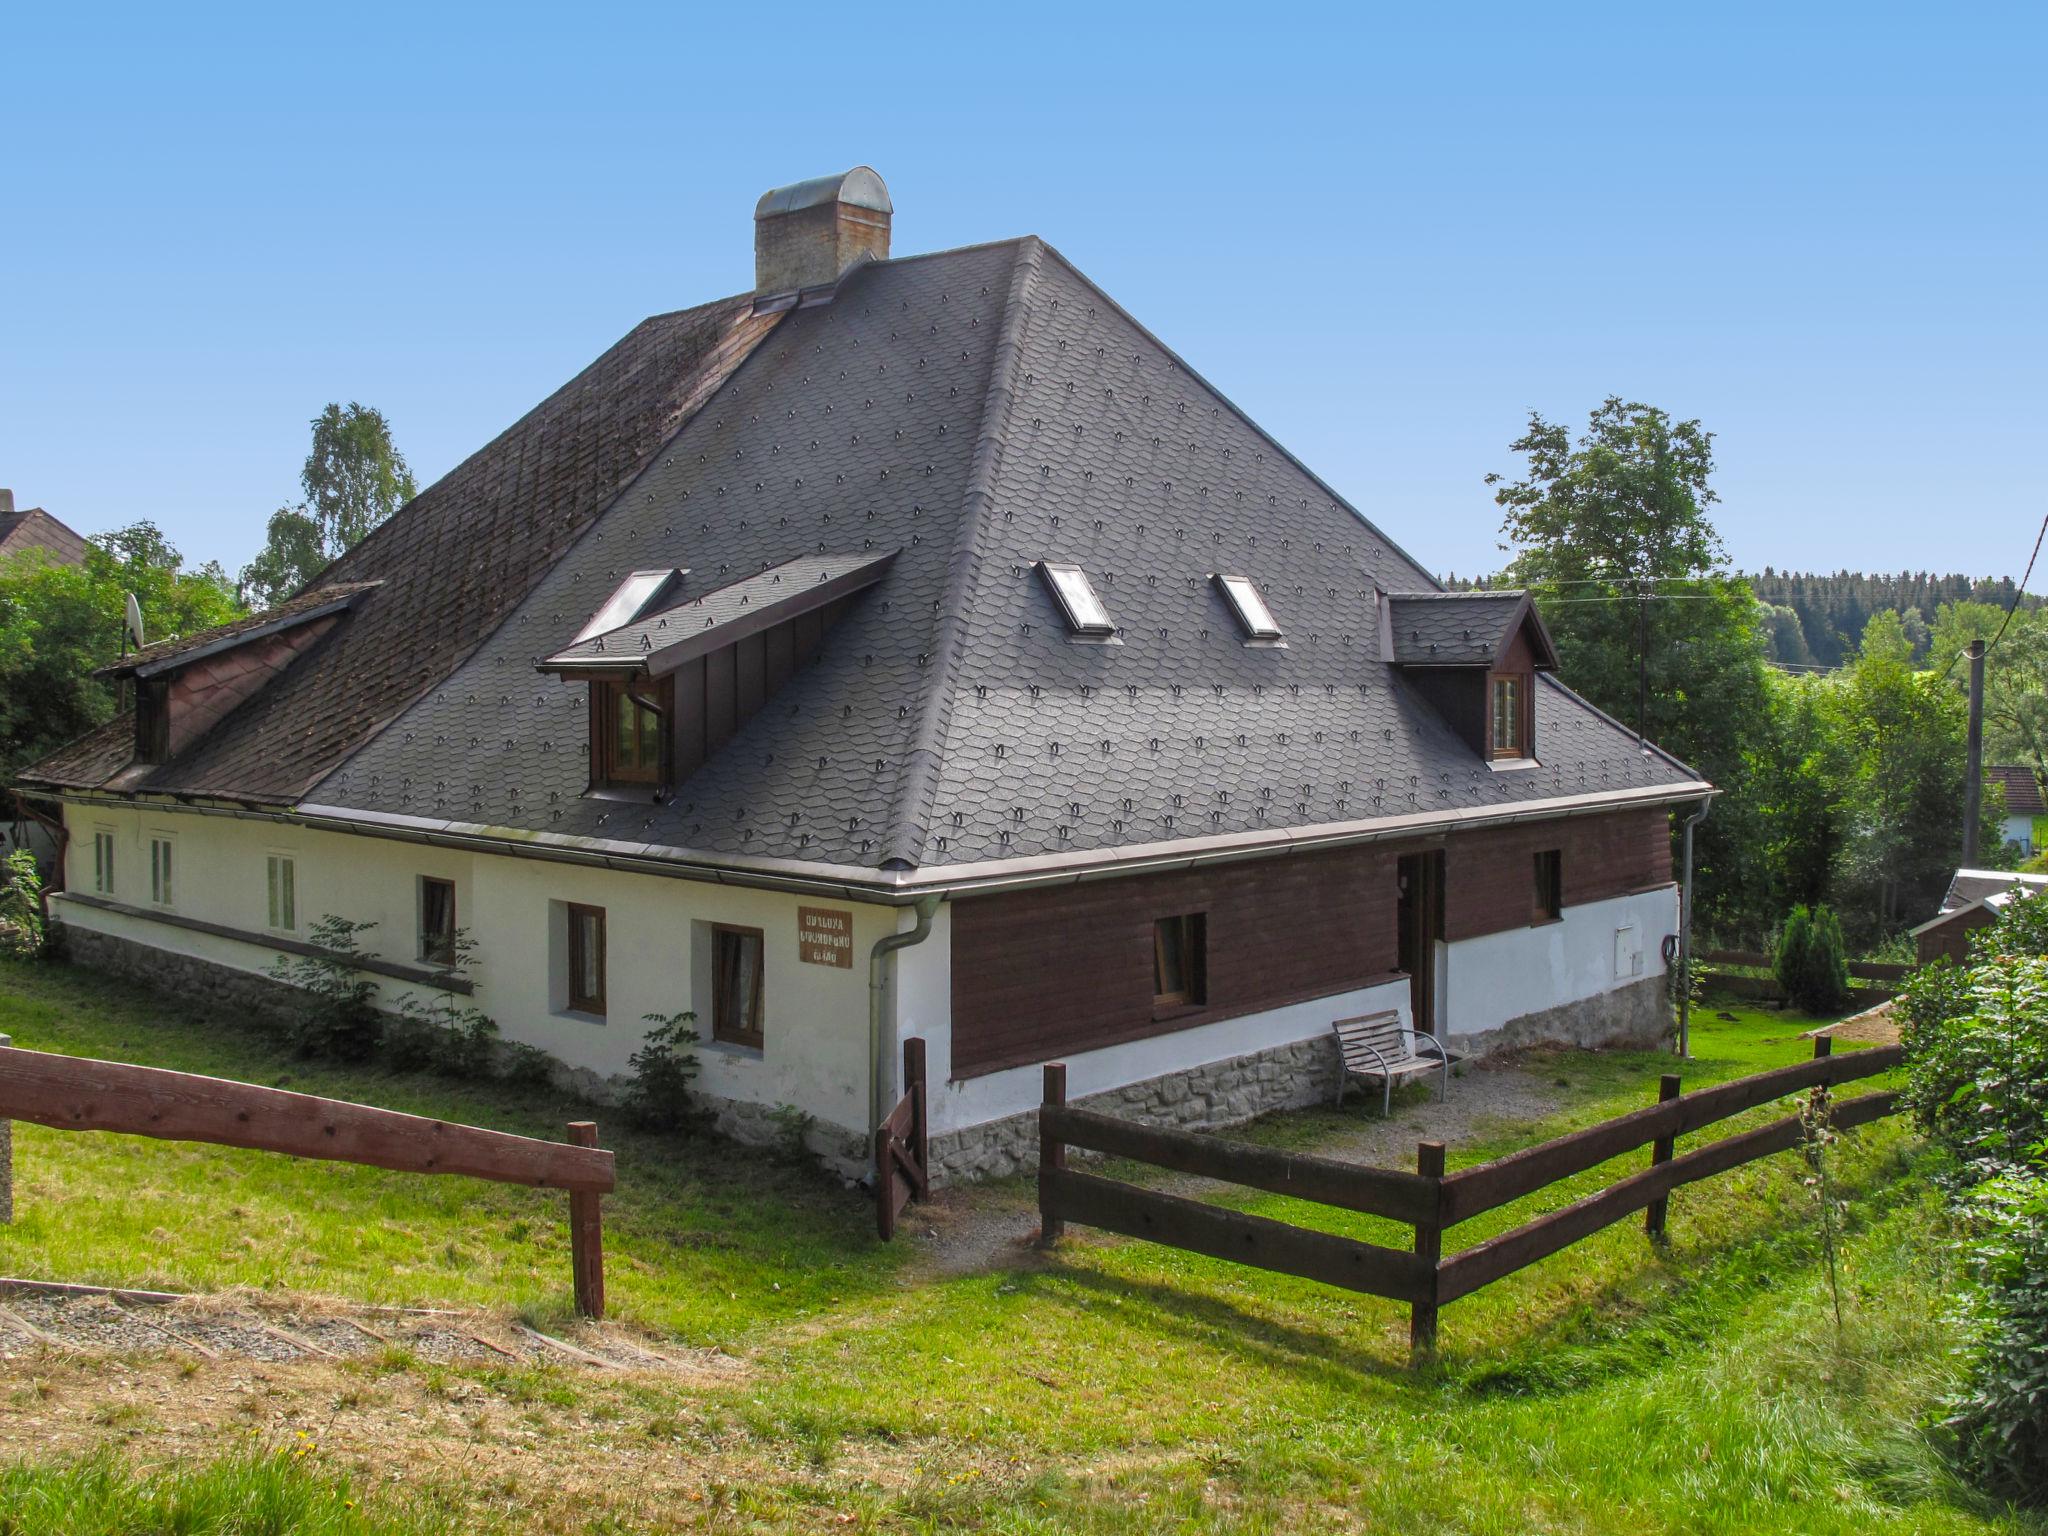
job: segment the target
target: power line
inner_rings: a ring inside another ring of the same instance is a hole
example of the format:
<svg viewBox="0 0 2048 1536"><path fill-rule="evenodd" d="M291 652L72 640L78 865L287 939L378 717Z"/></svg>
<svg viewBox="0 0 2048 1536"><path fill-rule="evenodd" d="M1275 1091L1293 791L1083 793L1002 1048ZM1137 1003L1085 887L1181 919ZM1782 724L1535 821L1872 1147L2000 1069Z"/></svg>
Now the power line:
<svg viewBox="0 0 2048 1536"><path fill-rule="evenodd" d="M2048 537L2048 514L2045 514L2025 571L2015 587L2012 599L2002 619L1999 630L1985 649L1986 656L2001 640L2022 597L2041 550L2044 537ZM1944 682L1964 653L1960 651L1954 654L1938 682Z"/></svg>

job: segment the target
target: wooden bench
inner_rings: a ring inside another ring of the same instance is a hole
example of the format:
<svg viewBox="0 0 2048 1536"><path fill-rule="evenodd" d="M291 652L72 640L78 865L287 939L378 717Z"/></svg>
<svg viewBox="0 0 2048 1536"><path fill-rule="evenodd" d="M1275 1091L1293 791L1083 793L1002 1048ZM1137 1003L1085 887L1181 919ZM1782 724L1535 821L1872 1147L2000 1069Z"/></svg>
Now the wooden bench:
<svg viewBox="0 0 2048 1536"><path fill-rule="evenodd" d="M1377 1079L1383 1083L1383 1113L1390 1114L1392 1087L1399 1081L1434 1073L1439 1076L1442 1096L1448 1098L1448 1057L1439 1041L1402 1024L1399 1011L1389 1010L1368 1015L1332 1021L1343 1057L1336 1103L1340 1108L1351 1077Z"/></svg>

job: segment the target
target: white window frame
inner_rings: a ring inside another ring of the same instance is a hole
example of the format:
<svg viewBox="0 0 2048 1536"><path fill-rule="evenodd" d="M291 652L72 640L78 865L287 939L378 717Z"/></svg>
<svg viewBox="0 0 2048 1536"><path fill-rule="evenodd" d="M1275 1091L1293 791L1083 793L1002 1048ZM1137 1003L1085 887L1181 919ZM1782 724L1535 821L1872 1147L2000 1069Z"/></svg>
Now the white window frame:
<svg viewBox="0 0 2048 1536"><path fill-rule="evenodd" d="M175 908L176 881L178 872L177 837L173 832L152 830L147 834L150 856L150 875L149 900L152 905L168 909Z"/></svg>
<svg viewBox="0 0 2048 1536"><path fill-rule="evenodd" d="M1255 581L1249 576L1232 573L1214 573L1212 579L1236 618L1247 644L1271 646L1285 646L1283 631Z"/></svg>
<svg viewBox="0 0 2048 1536"><path fill-rule="evenodd" d="M295 934L299 931L296 919L296 887L295 854L289 851L271 850L265 856L266 929L272 933Z"/></svg>
<svg viewBox="0 0 2048 1536"><path fill-rule="evenodd" d="M1118 632L1117 626L1083 568L1070 562L1040 561L1038 567L1041 577L1061 612L1072 640L1101 643L1114 640Z"/></svg>
<svg viewBox="0 0 2048 1536"><path fill-rule="evenodd" d="M93 830L94 861L93 890L98 895L112 897L117 894L116 863L117 838L113 827L95 826Z"/></svg>

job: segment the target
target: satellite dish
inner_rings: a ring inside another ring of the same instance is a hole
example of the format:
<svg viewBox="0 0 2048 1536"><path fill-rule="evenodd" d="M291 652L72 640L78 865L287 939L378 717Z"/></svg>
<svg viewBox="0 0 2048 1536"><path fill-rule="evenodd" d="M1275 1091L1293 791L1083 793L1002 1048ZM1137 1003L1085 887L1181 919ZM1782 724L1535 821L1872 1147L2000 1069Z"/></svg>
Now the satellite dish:
<svg viewBox="0 0 2048 1536"><path fill-rule="evenodd" d="M125 613L125 637L131 641L137 650L143 649L145 643L142 616L138 601L133 593L126 593Z"/></svg>

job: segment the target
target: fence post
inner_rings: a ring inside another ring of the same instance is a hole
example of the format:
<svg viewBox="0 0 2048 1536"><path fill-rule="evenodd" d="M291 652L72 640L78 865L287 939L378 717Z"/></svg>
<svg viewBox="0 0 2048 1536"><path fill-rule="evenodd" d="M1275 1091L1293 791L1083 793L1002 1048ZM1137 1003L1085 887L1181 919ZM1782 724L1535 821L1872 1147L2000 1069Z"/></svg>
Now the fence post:
<svg viewBox="0 0 2048 1536"><path fill-rule="evenodd" d="M1665 1237L1669 1202L1667 1196L1654 1199L1647 1208L1645 1218L1645 1231L1650 1238L1660 1240ZM1675 1137L1667 1136L1654 1140L1651 1161L1652 1167L1671 1161L1675 1150ZM1679 1096L1681 1091L1680 1077L1676 1074L1665 1074L1660 1077L1659 1104L1667 1103Z"/></svg>
<svg viewBox="0 0 2048 1536"><path fill-rule="evenodd" d="M0 1118L0 1224L11 1223L14 1218L12 1121ZM0 1033L0 1048L11 1047L11 1037Z"/></svg>
<svg viewBox="0 0 2048 1536"><path fill-rule="evenodd" d="M1823 1034L1814 1036L1814 1059L1830 1058L1832 1054L1833 1036Z"/></svg>
<svg viewBox="0 0 2048 1536"><path fill-rule="evenodd" d="M1039 1197L1041 1217L1041 1244L1051 1245L1064 1235L1064 1223L1054 1213L1050 1175L1066 1168L1066 1143L1050 1130L1043 1108L1040 1119ZM1066 1103L1067 1071L1065 1063L1047 1063L1043 1070L1043 1104L1045 1108L1063 1107Z"/></svg>
<svg viewBox="0 0 2048 1536"><path fill-rule="evenodd" d="M601 1321L605 1311L601 1214L601 1195L594 1191L572 1190L570 1196L571 1257L576 1310L581 1316ZM578 1146L595 1148L598 1144L596 1122L582 1121L567 1123L567 1141Z"/></svg>
<svg viewBox="0 0 2048 1536"><path fill-rule="evenodd" d="M1442 1180L1445 1168L1445 1145L1440 1142L1418 1142L1417 1173L1434 1183L1431 1220L1415 1224L1414 1253L1430 1264L1429 1300L1411 1304L1410 1357L1433 1354L1437 1340L1439 1268L1441 1259Z"/></svg>

